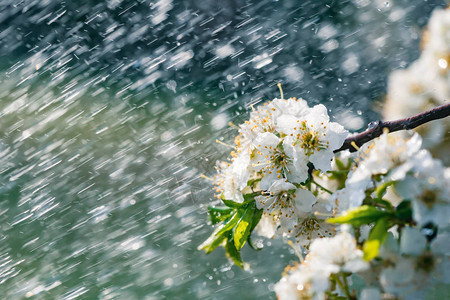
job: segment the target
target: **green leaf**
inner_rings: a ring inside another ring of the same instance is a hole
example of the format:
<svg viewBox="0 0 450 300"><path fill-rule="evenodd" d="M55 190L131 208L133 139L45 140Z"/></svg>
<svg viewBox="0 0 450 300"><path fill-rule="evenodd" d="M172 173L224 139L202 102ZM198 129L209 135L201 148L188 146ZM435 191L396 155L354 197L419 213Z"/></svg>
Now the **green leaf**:
<svg viewBox="0 0 450 300"><path fill-rule="evenodd" d="M396 217L402 221L404 221L409 222L412 218L412 212L411 205L410 201L406 200L404 200L397 206L396 211Z"/></svg>
<svg viewBox="0 0 450 300"><path fill-rule="evenodd" d="M255 213L254 213L251 227L250 231L253 232L254 228L256 227L260 220L262 216L263 212L263 210L261 209L257 209L255 206Z"/></svg>
<svg viewBox="0 0 450 300"><path fill-rule="evenodd" d="M335 163L337 167L339 170L343 170L346 169L346 168L342 161L340 160L336 157L335 158Z"/></svg>
<svg viewBox="0 0 450 300"><path fill-rule="evenodd" d="M393 214L387 211L383 211L376 208L372 206L364 205L357 208L350 210L339 216L334 218L327 219L327 222L336 224L342 224L347 223L357 227L374 222L383 217L389 216Z"/></svg>
<svg viewBox="0 0 450 300"><path fill-rule="evenodd" d="M386 182L377 187L375 191L376 193L377 199L381 200L384 195L385 195L387 188L395 183L394 181L390 181Z"/></svg>
<svg viewBox="0 0 450 300"><path fill-rule="evenodd" d="M234 200L228 200L224 198L223 194L222 193L221 199L225 205L231 208L239 208L245 206L249 203L253 201L255 196L259 194L257 193L252 193L248 194L243 194L244 202L241 203L233 201Z"/></svg>
<svg viewBox="0 0 450 300"><path fill-rule="evenodd" d="M231 200L227 200L223 198L222 200L225 205L231 208L239 208L243 206L245 204L243 203L239 203Z"/></svg>
<svg viewBox="0 0 450 300"><path fill-rule="evenodd" d="M234 214L229 221L224 224L223 228L219 230L216 234L216 235L220 235L227 231L232 230L236 225L240 219L244 211L243 209L237 209Z"/></svg>
<svg viewBox="0 0 450 300"><path fill-rule="evenodd" d="M213 207L209 206L208 208L209 214L210 219L213 225L225 220L230 217L231 213L233 209L228 207Z"/></svg>
<svg viewBox="0 0 450 300"><path fill-rule="evenodd" d="M222 226L217 227L214 231L208 238L208 239L204 241L200 246L199 244L198 250L202 250L206 252L206 255L210 253L223 243L226 237L226 234L217 235L218 232L222 229L224 225L220 225Z"/></svg>
<svg viewBox="0 0 450 300"><path fill-rule="evenodd" d="M261 181L261 178L256 178L258 179L252 179L248 180L247 185L247 186L251 186L250 187L255 183Z"/></svg>
<svg viewBox="0 0 450 300"><path fill-rule="evenodd" d="M260 193L248 193L250 194L245 194L243 195L244 199L244 203L249 203L253 201L256 196L260 195Z"/></svg>
<svg viewBox="0 0 450 300"><path fill-rule="evenodd" d="M253 218L255 210L255 205L249 205L245 211L243 215L237 224L234 231L234 244L237 250L240 250L243 246L244 245L247 238L251 232L250 230L252 225Z"/></svg>
<svg viewBox="0 0 450 300"><path fill-rule="evenodd" d="M387 209L392 210L392 204L389 202L385 200L381 199L375 199L373 200L377 203L383 204Z"/></svg>
<svg viewBox="0 0 450 300"><path fill-rule="evenodd" d="M225 245L226 254L229 259L233 261L234 264L243 269L244 269L244 264L241 258L240 253L238 250L236 250L233 239L228 239Z"/></svg>
<svg viewBox="0 0 450 300"><path fill-rule="evenodd" d="M382 218L377 221L372 229L369 234L368 240L364 243L363 250L364 254L363 258L367 261L374 259L378 255L379 249L381 245L384 241L388 234L389 227L387 218Z"/></svg>
<svg viewBox="0 0 450 300"><path fill-rule="evenodd" d="M261 209L257 209L255 206L255 211L253 216L252 225L251 223L250 233L247 238L248 245L253 249L253 250L258 251L262 250L262 248L258 248L254 246L251 239L251 235L253 231L259 222L262 216L263 212L263 210Z"/></svg>

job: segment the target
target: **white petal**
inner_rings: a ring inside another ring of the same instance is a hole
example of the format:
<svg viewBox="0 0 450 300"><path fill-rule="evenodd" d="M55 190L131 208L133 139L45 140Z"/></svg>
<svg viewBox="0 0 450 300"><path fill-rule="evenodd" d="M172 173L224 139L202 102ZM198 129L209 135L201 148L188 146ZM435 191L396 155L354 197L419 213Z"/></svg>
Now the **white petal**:
<svg viewBox="0 0 450 300"><path fill-rule="evenodd" d="M426 246L427 241L424 235L420 231L420 229L416 228L406 227L402 229L402 234L400 242L400 249L401 253L405 254L414 255L419 255L422 253Z"/></svg>
<svg viewBox="0 0 450 300"><path fill-rule="evenodd" d="M254 146L262 149L265 146L269 147L270 146L273 148L277 146L281 140L275 135L272 133L268 132L264 132L264 133L258 135L254 142L253 141ZM258 147L261 145L263 147Z"/></svg>
<svg viewBox="0 0 450 300"><path fill-rule="evenodd" d="M324 172L331 170L331 163L334 156L334 153L329 151L321 150L322 151L317 151L313 154L311 155L309 159L316 169L318 169Z"/></svg>
<svg viewBox="0 0 450 300"><path fill-rule="evenodd" d="M303 212L310 212L312 209L312 205L317 202L315 197L310 191L301 189L297 189L295 193L295 198L293 198L295 202L296 208Z"/></svg>
<svg viewBox="0 0 450 300"><path fill-rule="evenodd" d="M282 115L277 118L276 130L287 135L291 135L290 134L295 132L294 127L298 126L297 125L298 118L291 115Z"/></svg>
<svg viewBox="0 0 450 300"><path fill-rule="evenodd" d="M298 218L296 216L294 211L292 207L286 207L281 209L280 221L281 225L282 226L287 229L293 229L294 227L297 223Z"/></svg>
<svg viewBox="0 0 450 300"><path fill-rule="evenodd" d="M262 209L266 207L266 206L270 206L273 203L274 197L266 196L263 195L255 197L255 202L258 209Z"/></svg>
<svg viewBox="0 0 450 300"><path fill-rule="evenodd" d="M361 293L360 298L362 300L381 300L382 298L381 294L378 288L364 288Z"/></svg>
<svg viewBox="0 0 450 300"><path fill-rule="evenodd" d="M266 173L265 175L260 182L260 188L263 190L268 190L275 180L276 182L277 178L278 180L276 172L272 172L272 174Z"/></svg>
<svg viewBox="0 0 450 300"><path fill-rule="evenodd" d="M269 189L270 192L276 195L277 194L293 189L296 189L295 185L291 184L293 183L286 182L286 180L285 179L281 179L273 182L273 183Z"/></svg>

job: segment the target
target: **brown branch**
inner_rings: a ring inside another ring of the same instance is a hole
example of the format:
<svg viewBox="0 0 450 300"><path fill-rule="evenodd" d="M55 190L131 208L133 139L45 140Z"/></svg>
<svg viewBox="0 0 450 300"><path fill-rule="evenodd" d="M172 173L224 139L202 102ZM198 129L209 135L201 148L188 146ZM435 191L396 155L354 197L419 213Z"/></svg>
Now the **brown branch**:
<svg viewBox="0 0 450 300"><path fill-rule="evenodd" d="M334 151L336 153L348 149L352 152L358 151L352 144L353 141L358 147L375 138L380 136L385 128L390 132L393 132L401 130L407 130L415 128L427 122L439 119L444 118L450 115L450 102L425 112L407 118L394 121L388 121L384 122L379 120L379 121L372 122L368 125L368 129L360 133L347 138L341 148Z"/></svg>

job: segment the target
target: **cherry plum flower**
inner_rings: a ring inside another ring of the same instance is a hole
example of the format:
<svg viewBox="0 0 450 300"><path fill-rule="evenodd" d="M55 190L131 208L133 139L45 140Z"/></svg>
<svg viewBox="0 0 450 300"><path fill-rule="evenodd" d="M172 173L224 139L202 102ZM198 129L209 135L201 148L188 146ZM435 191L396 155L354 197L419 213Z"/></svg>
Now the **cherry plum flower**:
<svg viewBox="0 0 450 300"><path fill-rule="evenodd" d="M297 154L293 149L292 145L285 142L274 134L273 133L265 132L257 137L254 143L255 150L253 152L252 165L255 170L263 175L260 185L261 189L267 190L276 179L286 178L293 183L299 183L307 179L308 173L307 174L308 169L306 160L297 156Z"/></svg>
<svg viewBox="0 0 450 300"><path fill-rule="evenodd" d="M314 195L309 191L298 188L285 180L281 179L274 182L266 193L263 192L263 195L255 197L256 205L258 209L263 209L265 214L272 214L279 220L282 227L289 229L293 228L297 223L299 212L310 212L314 203L316 202Z"/></svg>
<svg viewBox="0 0 450 300"><path fill-rule="evenodd" d="M213 183L215 186L219 198L222 194L225 199L234 201L240 203L242 203L244 200L242 192L247 185L248 180L250 175L250 160L249 155L244 154L235 158L232 163L224 162L219 162L216 167L218 173L213 179Z"/></svg>
<svg viewBox="0 0 450 300"><path fill-rule="evenodd" d="M312 243L309 253L301 264L289 269L283 278L275 285L274 289L279 299L325 299L325 294L330 287L330 275L345 272L360 272L369 269L369 264L363 260L363 253L357 246L355 239L350 233L343 231L334 237L330 238L317 239Z"/></svg>
<svg viewBox="0 0 450 300"><path fill-rule="evenodd" d="M310 162L314 164L315 168L324 172L331 169L331 162L334 156L333 151L341 147L348 133L341 125L335 122L330 122L327 110L324 105L315 105L305 116L300 118L288 115L283 116L277 124L277 130L286 135L285 140L292 146L299 157L306 156Z"/></svg>
<svg viewBox="0 0 450 300"><path fill-rule="evenodd" d="M395 187L397 193L402 197L411 201L413 210L413 219L420 225L425 225L430 222L442 228L446 228L450 222L449 218L450 212L450 168L444 168L441 161L432 158L428 151L422 151L416 158L410 171L404 180L396 182Z"/></svg>

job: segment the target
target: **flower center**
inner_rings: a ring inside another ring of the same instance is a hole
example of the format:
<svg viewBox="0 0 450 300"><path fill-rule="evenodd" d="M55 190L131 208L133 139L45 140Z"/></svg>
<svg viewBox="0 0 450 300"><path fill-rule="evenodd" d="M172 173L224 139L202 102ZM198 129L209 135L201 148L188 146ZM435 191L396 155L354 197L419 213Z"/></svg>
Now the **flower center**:
<svg viewBox="0 0 450 300"><path fill-rule="evenodd" d="M429 208L431 208L437 201L437 197L435 192L430 190L424 190L421 196L420 195L420 200Z"/></svg>
<svg viewBox="0 0 450 300"><path fill-rule="evenodd" d="M289 159L282 151L276 150L273 156L272 157L272 162L275 168L276 167L280 167L284 168L286 167L289 160Z"/></svg>
<svg viewBox="0 0 450 300"><path fill-rule="evenodd" d="M424 271L428 273L432 271L434 269L435 261L434 257L433 257L432 253L428 252L426 252L424 253L418 257L416 264L416 268Z"/></svg>
<svg viewBox="0 0 450 300"><path fill-rule="evenodd" d="M276 201L278 202L281 208L286 208L291 206L290 196L287 192L283 192L279 194Z"/></svg>
<svg viewBox="0 0 450 300"><path fill-rule="evenodd" d="M320 140L320 135L318 131L308 128L306 121L302 121L299 128L301 132L297 134L297 140L294 145L299 145L304 151L307 156L310 156L316 152L314 151L319 151L328 148L328 142L325 143ZM327 126L323 126L324 130Z"/></svg>
<svg viewBox="0 0 450 300"><path fill-rule="evenodd" d="M304 149L308 156L312 154L316 149L320 151L320 141L318 137L318 132L314 131L311 130L301 136L301 147Z"/></svg>

